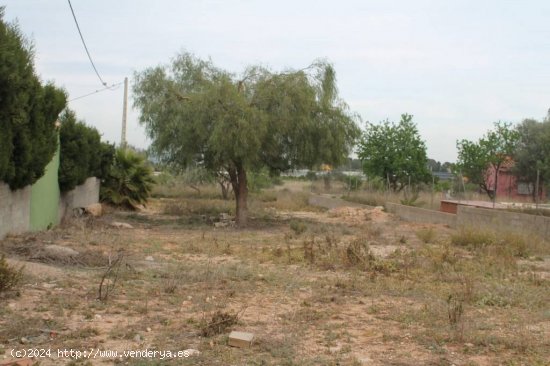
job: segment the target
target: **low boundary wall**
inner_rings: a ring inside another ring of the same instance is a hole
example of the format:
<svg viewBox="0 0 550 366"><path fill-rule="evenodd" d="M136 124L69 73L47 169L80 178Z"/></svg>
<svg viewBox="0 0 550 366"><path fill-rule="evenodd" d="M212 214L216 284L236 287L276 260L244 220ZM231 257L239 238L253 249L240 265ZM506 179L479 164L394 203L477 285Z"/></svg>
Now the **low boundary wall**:
<svg viewBox="0 0 550 366"><path fill-rule="evenodd" d="M396 215L405 220L415 222L426 223L443 224L453 228L457 227L457 215L431 210L415 207L386 202L385 206L387 211Z"/></svg>
<svg viewBox="0 0 550 366"><path fill-rule="evenodd" d="M457 227L471 227L488 228L494 230L520 232L534 234L546 239L550 239L550 217L512 212L501 210L477 208L463 206L459 206L457 213Z"/></svg>
<svg viewBox="0 0 550 366"><path fill-rule="evenodd" d="M84 208L93 204L99 202L100 182L99 178L91 177L86 180L83 184L76 187L72 190L61 194L59 202L59 212L58 210L59 217L58 222L60 222L64 217L72 212L76 208Z"/></svg>
<svg viewBox="0 0 550 366"><path fill-rule="evenodd" d="M479 208L464 206L458 206L457 214L452 214L415 207L402 205L388 202L385 206L388 212L392 213L405 220L415 222L439 224L444 224L453 228L472 227L497 231L531 233L546 239L550 239L550 217L539 216L494 209Z"/></svg>
<svg viewBox="0 0 550 366"><path fill-rule="evenodd" d="M0 181L0 240L9 233L18 234L29 230L30 226L31 206L30 208L31 196L31 187L29 186L15 191L11 191L8 185Z"/></svg>
<svg viewBox="0 0 550 366"><path fill-rule="evenodd" d="M44 208L40 205L33 205L33 196L42 195L47 194L42 192L41 187L32 186L28 186L22 189L12 191L7 184L0 182L0 240L9 234L19 234L29 231L42 230L57 224L62 220L64 216L72 212L75 208L86 207L99 201L100 180L94 177L90 177L83 184L68 192L61 194L58 199L55 199ZM57 176L56 179L55 184L57 184Z"/></svg>

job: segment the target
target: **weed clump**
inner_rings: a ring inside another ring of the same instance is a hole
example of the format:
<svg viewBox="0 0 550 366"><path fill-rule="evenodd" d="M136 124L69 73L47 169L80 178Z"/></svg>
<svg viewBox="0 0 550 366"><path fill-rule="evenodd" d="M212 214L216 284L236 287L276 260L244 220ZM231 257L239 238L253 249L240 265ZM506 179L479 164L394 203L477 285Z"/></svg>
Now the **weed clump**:
<svg viewBox="0 0 550 366"><path fill-rule="evenodd" d="M351 267L355 267L360 266L364 268L369 268L374 261L376 260L374 256L371 252L367 242L360 239L356 239L350 243L346 249L345 254L345 261L347 265Z"/></svg>
<svg viewBox="0 0 550 366"><path fill-rule="evenodd" d="M530 243L537 244L537 240L528 238L522 235L511 233L498 233L487 231L468 229L464 229L459 231L451 236L451 244L458 246L465 247L471 250L485 250L493 254L523 258L527 258L532 250Z"/></svg>
<svg viewBox="0 0 550 366"><path fill-rule="evenodd" d="M16 268L8 264L5 258L5 254L0 257L0 293L8 291L16 288L22 279L24 267Z"/></svg>
<svg viewBox="0 0 550 366"><path fill-rule="evenodd" d="M430 227L431 228L423 228L416 231L416 236L423 242L427 244L429 243L433 243L435 241L436 237L436 233L434 229Z"/></svg>
<svg viewBox="0 0 550 366"><path fill-rule="evenodd" d="M294 234L299 235L303 234L307 229L307 225L304 223L300 221L296 221L294 220L290 222L290 227Z"/></svg>
<svg viewBox="0 0 550 366"><path fill-rule="evenodd" d="M451 235L451 242L453 245L475 249L494 244L494 236L491 232L477 230L467 229L463 229Z"/></svg>
<svg viewBox="0 0 550 366"><path fill-rule="evenodd" d="M169 215L182 216L188 213L189 210L187 208L182 202L172 201L168 201L163 207L163 213Z"/></svg>
<svg viewBox="0 0 550 366"><path fill-rule="evenodd" d="M463 307L463 301L460 297L449 295L447 300L448 308L448 317L451 327L456 328L459 323L461 322L463 313L464 312Z"/></svg>
<svg viewBox="0 0 550 366"><path fill-rule="evenodd" d="M236 324L240 315L237 313L226 312L218 310L209 318L203 317L199 325L200 329L200 335L206 337L210 337L219 334L223 333L229 328Z"/></svg>

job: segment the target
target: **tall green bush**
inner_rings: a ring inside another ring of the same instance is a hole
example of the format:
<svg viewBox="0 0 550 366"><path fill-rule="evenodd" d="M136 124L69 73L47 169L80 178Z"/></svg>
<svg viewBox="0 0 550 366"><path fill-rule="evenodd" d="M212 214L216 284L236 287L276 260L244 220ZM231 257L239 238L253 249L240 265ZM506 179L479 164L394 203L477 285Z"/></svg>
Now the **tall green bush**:
<svg viewBox="0 0 550 366"><path fill-rule="evenodd" d="M66 102L66 96L65 92L51 84L42 85L38 77L35 73L33 61L34 56L32 44L25 38L16 24L9 24L4 21L4 8L0 6L0 180L8 183L11 189L17 189L33 183L44 174L45 167L51 160L57 148L57 139L55 125L58 115L65 106Z"/></svg>
<svg viewBox="0 0 550 366"><path fill-rule="evenodd" d="M269 169L264 168L257 171L253 171L249 173L248 178L248 189L253 192L257 192L263 189L265 189L273 186L273 183L269 173Z"/></svg>
<svg viewBox="0 0 550 366"><path fill-rule="evenodd" d="M63 112L60 118L61 123L60 134L60 158L59 183L61 191L68 191L81 184L89 177L95 177L103 179L107 176L109 172L114 159L114 146L106 143L101 142L100 134L95 128L87 126L82 122L77 120L74 112L68 109Z"/></svg>

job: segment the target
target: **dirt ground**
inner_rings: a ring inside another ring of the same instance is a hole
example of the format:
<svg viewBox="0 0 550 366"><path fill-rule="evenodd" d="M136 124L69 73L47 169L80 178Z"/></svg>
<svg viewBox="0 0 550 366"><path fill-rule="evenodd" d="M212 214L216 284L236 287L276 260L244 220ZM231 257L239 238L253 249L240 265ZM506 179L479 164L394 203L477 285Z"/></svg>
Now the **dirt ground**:
<svg viewBox="0 0 550 366"><path fill-rule="evenodd" d="M11 359L11 350L50 349L52 354L38 359L41 365L112 365L550 365L550 288L548 243L534 243L531 237L521 252L511 252L494 245L472 246L459 244L463 234L440 225L414 224L401 221L379 208L337 206L327 210L310 207L283 206L283 196L294 193L279 189L271 195L252 196L250 225L242 230L218 218L230 204L214 199L154 199L146 211L135 213L111 211L99 218L81 217L48 232L11 237L0 242L0 251L6 254L12 266L25 265L23 284L0 299L0 361ZM233 348L226 345L231 329L255 334L251 348ZM173 351L172 357L131 357L122 353L129 350ZM81 358L65 357L56 350L82 351ZM51 253L51 245L73 249L76 253ZM177 351L198 350L190 357L173 357ZM114 222L129 224L132 228L112 226Z"/></svg>

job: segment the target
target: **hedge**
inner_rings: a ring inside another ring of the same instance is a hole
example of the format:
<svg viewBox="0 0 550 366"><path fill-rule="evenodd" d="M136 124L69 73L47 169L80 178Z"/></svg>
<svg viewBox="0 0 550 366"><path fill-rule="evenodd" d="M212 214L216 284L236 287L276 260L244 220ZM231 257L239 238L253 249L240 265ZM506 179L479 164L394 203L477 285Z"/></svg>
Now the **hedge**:
<svg viewBox="0 0 550 366"><path fill-rule="evenodd" d="M108 174L113 162L115 151L114 146L107 143L101 142L101 138L99 133L95 128L87 126L82 121L77 121L75 113L67 108L60 117L61 124L60 133L60 156L59 183L61 191L68 191L81 184L89 177L105 178Z"/></svg>

